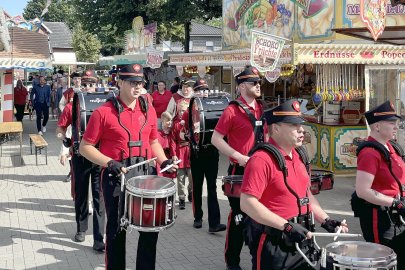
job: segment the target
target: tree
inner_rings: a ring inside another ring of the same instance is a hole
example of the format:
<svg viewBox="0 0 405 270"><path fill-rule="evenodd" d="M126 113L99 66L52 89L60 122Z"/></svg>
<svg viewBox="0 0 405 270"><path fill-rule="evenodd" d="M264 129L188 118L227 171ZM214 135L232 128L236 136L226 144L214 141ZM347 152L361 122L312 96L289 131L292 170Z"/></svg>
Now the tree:
<svg viewBox="0 0 405 270"><path fill-rule="evenodd" d="M43 17L43 21L58 22L65 22L71 30L74 28L76 21L74 14L75 14L75 9L72 0L60 0L58 1L52 1L48 9L48 11ZM39 18L41 14L45 7L47 0L29 0L25 8L24 7L23 17L27 20L31 20L37 18Z"/></svg>
<svg viewBox="0 0 405 270"><path fill-rule="evenodd" d="M97 37L97 36L88 32L82 28L81 24L79 24L74 28L73 36L72 45L77 57L78 61L93 62L97 62L100 54L101 44Z"/></svg>

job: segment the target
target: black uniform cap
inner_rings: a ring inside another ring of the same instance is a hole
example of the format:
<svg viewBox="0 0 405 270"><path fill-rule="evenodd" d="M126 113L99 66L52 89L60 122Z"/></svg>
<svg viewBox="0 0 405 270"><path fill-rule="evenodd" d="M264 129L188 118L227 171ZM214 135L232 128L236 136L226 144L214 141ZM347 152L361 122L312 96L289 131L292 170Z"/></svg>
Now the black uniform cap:
<svg viewBox="0 0 405 270"><path fill-rule="evenodd" d="M368 124L370 125L377 122L382 121L394 121L402 118L400 116L396 114L394 104L389 101L387 101L382 104L364 113Z"/></svg>
<svg viewBox="0 0 405 270"><path fill-rule="evenodd" d="M72 78L76 77L82 77L82 74L76 71L77 72L73 72L70 74L70 78L74 79Z"/></svg>
<svg viewBox="0 0 405 270"><path fill-rule="evenodd" d="M82 83L88 82L93 83L97 83L98 79L98 77L95 71L93 70L88 70L84 72L82 78Z"/></svg>
<svg viewBox="0 0 405 270"><path fill-rule="evenodd" d="M196 82L197 81L192 80L188 79L190 80L183 80L181 83L181 87L183 87L185 85L192 87L194 87L194 86Z"/></svg>
<svg viewBox="0 0 405 270"><path fill-rule="evenodd" d="M204 90L208 90L209 88L207 83L204 79L200 79L196 81L193 87L193 90L197 91Z"/></svg>
<svg viewBox="0 0 405 270"><path fill-rule="evenodd" d="M246 66L244 70L236 76L237 83L238 85L245 82L256 82L261 80L259 73L259 71L254 67L250 66Z"/></svg>
<svg viewBox="0 0 405 270"><path fill-rule="evenodd" d="M139 64L134 64L132 65L126 65L121 68L118 73L119 79L121 80L139 82L144 82L144 78L143 67Z"/></svg>
<svg viewBox="0 0 405 270"><path fill-rule="evenodd" d="M292 99L278 106L271 109L267 110L264 112L267 124L272 124L280 122L286 123L299 124L303 123L306 121L302 118L302 114L300 110L300 104L297 99Z"/></svg>

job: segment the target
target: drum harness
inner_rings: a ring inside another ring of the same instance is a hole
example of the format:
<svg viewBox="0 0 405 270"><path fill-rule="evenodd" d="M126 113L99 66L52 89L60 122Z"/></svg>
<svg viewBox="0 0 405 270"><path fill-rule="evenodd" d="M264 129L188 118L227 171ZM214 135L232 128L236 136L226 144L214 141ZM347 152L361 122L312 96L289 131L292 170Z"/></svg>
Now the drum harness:
<svg viewBox="0 0 405 270"><path fill-rule="evenodd" d="M146 148L145 151L146 157L132 157L132 147L140 147L139 153L142 154L142 143L141 138L142 132L148 121L148 104L144 97L141 94L138 98L139 105L145 117L145 120L139 132L139 141L132 141L132 136L130 130L122 123L120 115L123 111L123 107L120 103L117 97L114 95L107 100L111 101L118 113L118 121L120 126L127 132L129 140L128 143L129 158L124 159L124 150L121 151L121 161L124 162L124 166L129 166L133 163L141 162L147 159L148 153ZM125 193L126 187L126 183L124 174L121 174L121 190L119 198L118 209L118 216L122 218L120 218L120 224L121 230L125 230L129 226L129 222L126 217L128 213L125 213L125 202L126 198ZM145 176L149 170L149 162L144 165L143 169Z"/></svg>
<svg viewBox="0 0 405 270"><path fill-rule="evenodd" d="M312 232L316 231L315 230L314 214L309 211L309 205L308 188L305 197L301 198L298 195L291 187L288 183L287 179L288 175L288 167L287 169L285 158L277 147L268 143L259 143L249 152L249 156L252 156L257 150L265 150L267 153L275 158L279 167L283 174L284 184L292 195L296 198L296 202L298 207L299 215L289 220L302 225ZM309 249L309 255L311 260L303 253L299 247L298 243L295 244L297 250L306 261L313 267L317 264L311 261L319 261L319 250L321 250L314 237L310 240L306 240L306 245ZM270 236L279 236L281 231L271 227L256 223L255 221L248 217L248 222L257 227L258 225L262 227L262 231ZM308 174L310 177L310 163L308 155L304 147L300 146L295 148L295 149L303 162L306 168ZM281 232L282 240L288 246L292 246L293 244ZM307 214L302 215L301 206L306 206Z"/></svg>
<svg viewBox="0 0 405 270"><path fill-rule="evenodd" d="M359 214L362 210L362 206L370 206L376 208L380 208L388 213L388 217L390 218L390 222L395 226L399 227L405 225L405 222L403 218L397 211L397 210L390 207L381 206L372 204L362 199L357 196L356 191L352 195L352 206L355 216L359 216ZM358 156L362 149L367 147L372 148L378 151L382 154L383 158L388 164L389 170L392 176L395 180L398 186L399 190L399 198L401 201L405 201L404 193L405 189L405 185L402 185L400 181L394 173L392 169L392 163L390 153L385 146L380 143L376 141L366 141L361 143L358 147L356 151ZM401 159L405 161L405 153L401 146L394 140L390 140L389 142L392 146Z"/></svg>

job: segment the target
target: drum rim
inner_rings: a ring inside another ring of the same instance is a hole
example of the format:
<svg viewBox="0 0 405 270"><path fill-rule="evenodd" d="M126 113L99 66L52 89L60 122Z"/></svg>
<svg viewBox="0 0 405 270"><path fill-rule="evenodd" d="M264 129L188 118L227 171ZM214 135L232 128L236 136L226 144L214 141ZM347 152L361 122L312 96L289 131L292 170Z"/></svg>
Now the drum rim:
<svg viewBox="0 0 405 270"><path fill-rule="evenodd" d="M172 222L166 225L162 226L149 227L141 226L130 224L128 225L129 227L138 231L149 232L158 232L164 230L165 230L171 227L175 224L176 218L177 217L175 217Z"/></svg>
<svg viewBox="0 0 405 270"><path fill-rule="evenodd" d="M386 267L393 263L397 261L397 257L394 251L390 248L386 246L379 244L367 242L359 241L341 241L337 242L333 242L325 246L326 256L333 259L334 263L344 266L365 267L363 266L374 267L382 266ZM327 249L328 247L335 246L341 244L357 244L361 243L362 245L373 246L377 245L380 248L386 249L388 251L389 249L392 253L384 257L385 256L370 258L363 258L348 256L344 256L333 252ZM382 263L386 263L385 265L381 265ZM357 265L352 264L357 262Z"/></svg>
<svg viewBox="0 0 405 270"><path fill-rule="evenodd" d="M175 194L176 192L176 184L169 178L160 176L150 175L143 175L141 176L132 177L126 181L126 189L127 193L131 195L138 196L154 198L162 198L170 196ZM134 180L139 179L143 179L152 177L157 178L162 178L167 180L169 184L173 184L169 188L158 190L143 189L133 186L129 185L130 181L134 179Z"/></svg>
<svg viewBox="0 0 405 270"><path fill-rule="evenodd" d="M314 177L323 177L330 176L333 180L334 175L332 171L320 169L311 169L311 178ZM318 172L318 174L315 174L313 175L314 172Z"/></svg>
<svg viewBox="0 0 405 270"><path fill-rule="evenodd" d="M222 182L225 183L235 183L242 182L243 180L243 175L229 175L227 176L223 176L222 178Z"/></svg>

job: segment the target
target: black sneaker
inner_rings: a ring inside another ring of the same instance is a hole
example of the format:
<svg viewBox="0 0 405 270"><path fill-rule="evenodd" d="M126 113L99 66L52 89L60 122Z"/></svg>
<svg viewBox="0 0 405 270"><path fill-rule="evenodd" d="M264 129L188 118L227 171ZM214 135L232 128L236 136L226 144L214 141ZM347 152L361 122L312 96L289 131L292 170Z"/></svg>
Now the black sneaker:
<svg viewBox="0 0 405 270"><path fill-rule="evenodd" d="M224 224L219 224L214 227L209 227L209 232L212 233L224 231L226 230L226 225Z"/></svg>
<svg viewBox="0 0 405 270"><path fill-rule="evenodd" d="M192 193L189 193L188 196L188 201L191 202L192 202Z"/></svg>
<svg viewBox="0 0 405 270"><path fill-rule="evenodd" d="M194 220L193 227L198 229L202 227L202 220Z"/></svg>
<svg viewBox="0 0 405 270"><path fill-rule="evenodd" d="M185 200L184 199L180 199L179 202L179 208L180 210L184 210L186 208L185 205Z"/></svg>
<svg viewBox="0 0 405 270"><path fill-rule="evenodd" d="M105 250L105 245L103 241L95 241L93 245L93 249L98 252L104 252Z"/></svg>
<svg viewBox="0 0 405 270"><path fill-rule="evenodd" d="M85 232L77 232L74 238L75 241L78 242L84 242L85 240Z"/></svg>

